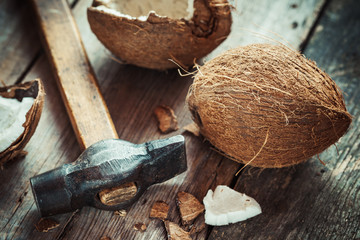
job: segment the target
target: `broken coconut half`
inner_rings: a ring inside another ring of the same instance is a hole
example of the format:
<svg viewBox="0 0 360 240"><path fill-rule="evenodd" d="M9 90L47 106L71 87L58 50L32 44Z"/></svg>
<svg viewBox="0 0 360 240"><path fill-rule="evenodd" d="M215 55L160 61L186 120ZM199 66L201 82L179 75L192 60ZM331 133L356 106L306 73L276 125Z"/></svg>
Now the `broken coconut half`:
<svg viewBox="0 0 360 240"><path fill-rule="evenodd" d="M242 193L240 193L224 185L220 185L216 187L214 192L210 189L205 197L204 196L203 202L205 206L205 223L209 225L217 226L228 225L228 224L246 220L247 219L255 216L261 213L261 209L260 205L256 201L256 200Z"/></svg>
<svg viewBox="0 0 360 240"><path fill-rule="evenodd" d="M170 59L185 68L193 65L195 60L199 59L205 56L218 46L221 42L225 40L230 31L232 21L229 3L225 0L161 0L157 1L143 0L134 0L130 1L126 0L95 0L92 5L87 11L89 23L92 30L100 41L116 56L126 63L148 68L161 70L178 67Z"/></svg>
<svg viewBox="0 0 360 240"><path fill-rule="evenodd" d="M33 81L6 87L0 87L0 126L1 130L0 137L0 165L2 165L6 162L14 158L22 152L22 150L28 142L35 131L36 128L41 115L44 99L44 88L39 78Z"/></svg>

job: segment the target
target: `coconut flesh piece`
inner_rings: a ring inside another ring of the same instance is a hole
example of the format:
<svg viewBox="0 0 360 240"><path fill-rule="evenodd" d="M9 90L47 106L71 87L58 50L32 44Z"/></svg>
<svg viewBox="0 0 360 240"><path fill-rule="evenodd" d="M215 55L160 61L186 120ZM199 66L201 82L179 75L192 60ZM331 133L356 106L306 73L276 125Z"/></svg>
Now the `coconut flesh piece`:
<svg viewBox="0 0 360 240"><path fill-rule="evenodd" d="M204 196L203 202L205 206L205 223L209 225L216 226L228 225L230 223L234 223L245 220L249 218L253 217L261 213L261 209L260 205L256 201L256 200L248 196L243 193L240 193L224 185L220 185L216 187L214 193L210 188L205 198Z"/></svg>
<svg viewBox="0 0 360 240"><path fill-rule="evenodd" d="M0 127L1 131L0 136L0 153L6 149L23 133L25 129L23 125L26 120L26 115L32 106L34 102L34 98L30 97L24 97L21 102L16 99L6 98L0 96Z"/></svg>
<svg viewBox="0 0 360 240"><path fill-rule="evenodd" d="M186 68L192 66L195 61L207 55L219 45L224 40L230 32L232 23L230 7L227 0L161 0L157 1L145 0L134 0L130 1L124 0L94 0L93 5L87 9L88 19L91 29L104 46L125 63L152 69L163 70L180 66Z"/></svg>

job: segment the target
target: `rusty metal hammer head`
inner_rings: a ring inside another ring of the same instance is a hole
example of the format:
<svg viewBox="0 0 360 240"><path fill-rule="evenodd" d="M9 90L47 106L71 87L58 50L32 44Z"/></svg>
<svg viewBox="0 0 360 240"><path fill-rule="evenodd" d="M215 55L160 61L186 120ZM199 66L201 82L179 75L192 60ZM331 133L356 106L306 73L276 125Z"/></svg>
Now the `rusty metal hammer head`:
<svg viewBox="0 0 360 240"><path fill-rule="evenodd" d="M151 185L165 181L185 171L187 167L185 151L184 137L180 135L166 139L156 140L142 144L135 144L125 141L117 139L105 140L95 143L84 151L75 162L63 166L34 177L30 179L34 197L42 217L63 213L70 212L85 206L90 206L101 209L108 210L117 210L126 208L139 198L144 191ZM100 199L104 189L110 189L119 186L126 186L127 183L135 183L136 187L134 193L119 201L109 202L106 204Z"/></svg>

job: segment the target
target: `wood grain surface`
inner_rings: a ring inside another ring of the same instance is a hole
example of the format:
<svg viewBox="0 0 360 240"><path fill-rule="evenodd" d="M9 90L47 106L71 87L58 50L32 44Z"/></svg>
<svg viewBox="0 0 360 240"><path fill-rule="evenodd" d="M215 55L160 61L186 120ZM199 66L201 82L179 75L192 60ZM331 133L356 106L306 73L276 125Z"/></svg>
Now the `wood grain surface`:
<svg viewBox="0 0 360 240"><path fill-rule="evenodd" d="M37 131L25 149L29 152L26 157L5 165L0 176L0 239L99 239L105 235L113 239L167 239L163 222L148 218L151 205L160 199L170 205L169 220L180 223L179 214L175 205L175 195L180 190L189 192L202 200L208 189L220 184L231 185L257 199L263 208L264 213L243 223L220 228L207 227L199 233L192 235L192 239L283 239L326 239L327 233L334 234L338 231L343 236L359 238L359 184L357 180L359 176L358 148L359 144L357 96L359 91L357 63L359 59L358 45L351 45L354 51L347 48L351 57L347 58L343 49L344 41L350 42L360 35L354 30L359 24L357 17L344 18L342 9L349 4L349 9L356 9L356 0L343 3L339 0L334 0L325 5L325 0L296 0L292 1L278 0L273 2L257 0L236 2L235 23L239 22L244 30L232 35L227 43L221 46L218 52L226 48L257 41L274 41L265 38L281 40L278 36L282 36L295 47L300 49L303 42L308 43L304 52L332 75L346 93L346 100L354 120L351 130L338 144L339 156L333 147L320 156L327 166L320 165L316 158L295 167L276 170L262 170L247 167L238 180L234 175L241 166L211 150L211 145L185 132L188 162L188 172L162 184L152 186L136 204L122 217L113 213L86 207L79 211L54 217L61 225L47 233L39 233L34 226L40 219L32 196L28 178L74 160L80 152L47 59L39 49L40 39L36 34L35 24L29 24L33 17L26 4L20 1L2 0L0 4L12 7L12 14L0 8L0 16L6 16L5 21L0 20L0 27L7 29L0 39L0 77L8 84L40 77L45 83L46 98L43 113ZM111 55L99 42L89 28L86 17L86 9L92 2L88 0L81 0L76 3L73 12L89 58L100 84L101 89L120 138L136 143L167 137L181 133L182 129L163 136L158 130L153 111L159 104L165 104L173 108L181 128L192 121L184 101L188 88L192 81L191 77L181 77L176 70L160 72L120 64L112 59ZM140 221L148 226L145 232L136 231L132 227ZM16 18L17 24L6 24L10 18ZM28 31L32 37L32 44L26 43ZM340 27L330 30L329 23L335 23ZM318 24L317 17L323 8L323 14ZM339 34L347 32L349 39ZM331 39L339 40L331 45ZM200 217L195 224L202 222ZM344 12L351 17L350 12Z"/></svg>

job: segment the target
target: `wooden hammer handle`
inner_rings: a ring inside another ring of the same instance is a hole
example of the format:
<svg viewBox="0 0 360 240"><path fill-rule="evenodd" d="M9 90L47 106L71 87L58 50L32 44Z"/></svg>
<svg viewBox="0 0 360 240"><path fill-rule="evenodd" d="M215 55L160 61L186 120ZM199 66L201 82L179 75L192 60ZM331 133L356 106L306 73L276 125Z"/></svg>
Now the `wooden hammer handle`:
<svg viewBox="0 0 360 240"><path fill-rule="evenodd" d="M56 78L58 86L80 146L84 150L95 142L105 139L118 138L114 125L100 90L94 73L87 56L78 30L66 0L32 0L35 6L36 11L42 30L42 36L44 41L44 45Z"/></svg>

